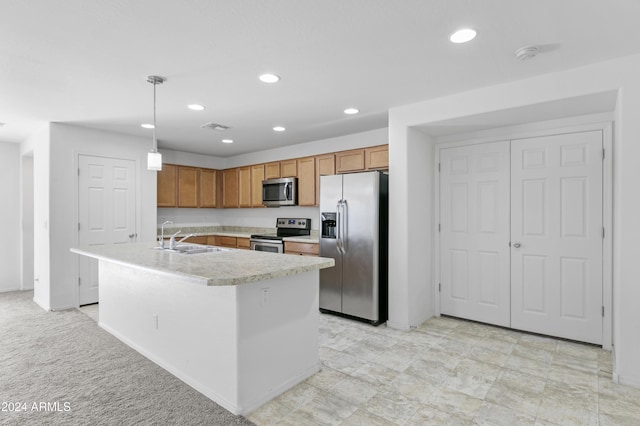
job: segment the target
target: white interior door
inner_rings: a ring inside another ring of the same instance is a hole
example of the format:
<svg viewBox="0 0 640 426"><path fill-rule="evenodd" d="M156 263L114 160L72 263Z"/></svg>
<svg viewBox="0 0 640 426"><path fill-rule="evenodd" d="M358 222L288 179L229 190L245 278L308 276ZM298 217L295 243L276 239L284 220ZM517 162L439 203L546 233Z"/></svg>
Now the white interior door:
<svg viewBox="0 0 640 426"><path fill-rule="evenodd" d="M137 236L135 218L135 162L131 160L118 159L84 155L79 155L79 245L84 246L93 246L109 244L123 244L136 241ZM97 261L83 256L79 256L79 305L98 302L98 270Z"/></svg>
<svg viewBox="0 0 640 426"><path fill-rule="evenodd" d="M513 328L536 332L598 344L602 344L602 298L603 284L602 261L603 240L602 193L603 139L601 131L586 132L531 138L512 141L511 228L511 272L512 302L511 311Z"/></svg>
<svg viewBox="0 0 640 426"><path fill-rule="evenodd" d="M509 196L510 174L509 141L498 142L442 149L440 153L440 171L441 281L441 313L504 326L510 325L509 245Z"/></svg>

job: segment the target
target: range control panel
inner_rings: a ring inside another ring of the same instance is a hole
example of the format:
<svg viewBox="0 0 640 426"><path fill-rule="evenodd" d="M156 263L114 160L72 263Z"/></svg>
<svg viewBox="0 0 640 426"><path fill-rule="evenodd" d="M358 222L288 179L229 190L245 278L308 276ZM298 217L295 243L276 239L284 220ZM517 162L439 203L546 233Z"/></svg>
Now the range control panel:
<svg viewBox="0 0 640 426"><path fill-rule="evenodd" d="M276 226L278 228L283 228L304 229L308 230L311 229L311 219L305 218L278 218Z"/></svg>

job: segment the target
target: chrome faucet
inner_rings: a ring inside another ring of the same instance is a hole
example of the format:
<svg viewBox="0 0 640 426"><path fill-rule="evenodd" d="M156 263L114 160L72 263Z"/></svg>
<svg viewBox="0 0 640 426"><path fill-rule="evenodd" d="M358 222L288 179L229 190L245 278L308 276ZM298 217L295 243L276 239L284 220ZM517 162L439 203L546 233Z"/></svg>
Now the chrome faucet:
<svg viewBox="0 0 640 426"><path fill-rule="evenodd" d="M174 234L170 237L169 244L169 250L173 250L180 244L185 240L191 237L196 236L198 235L194 233L188 234L182 238L178 241L175 240L175 237L182 231L180 230Z"/></svg>
<svg viewBox="0 0 640 426"><path fill-rule="evenodd" d="M169 224L173 224L174 222L170 220L169 220L162 223L161 228L161 235L159 239L159 246L164 249L164 229L165 225Z"/></svg>

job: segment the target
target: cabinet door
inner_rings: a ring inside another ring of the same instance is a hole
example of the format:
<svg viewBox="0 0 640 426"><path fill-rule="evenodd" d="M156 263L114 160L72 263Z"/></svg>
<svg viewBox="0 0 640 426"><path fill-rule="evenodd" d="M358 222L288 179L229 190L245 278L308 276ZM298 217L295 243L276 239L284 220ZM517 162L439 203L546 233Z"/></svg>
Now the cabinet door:
<svg viewBox="0 0 640 426"><path fill-rule="evenodd" d="M315 184L316 188L316 197L315 204L318 205L320 204L320 176L329 175L335 175L335 154L325 154L327 155L316 156L316 180Z"/></svg>
<svg viewBox="0 0 640 426"><path fill-rule="evenodd" d="M187 243L198 244L207 244L208 237L206 236L192 236L183 241Z"/></svg>
<svg viewBox="0 0 640 426"><path fill-rule="evenodd" d="M297 162L295 159L293 160L280 161L280 173L282 178L289 177L296 177L297 175Z"/></svg>
<svg viewBox="0 0 640 426"><path fill-rule="evenodd" d="M217 245L225 247L234 248L236 248L237 244L237 240L236 237L221 236L217 236Z"/></svg>
<svg viewBox="0 0 640 426"><path fill-rule="evenodd" d="M215 208L217 205L216 188L217 190L217 171L209 169L199 169L200 179L200 189L199 206L205 208Z"/></svg>
<svg viewBox="0 0 640 426"><path fill-rule="evenodd" d="M242 238L238 237L236 247L240 249L250 250L250 239L248 238Z"/></svg>
<svg viewBox="0 0 640 426"><path fill-rule="evenodd" d="M267 163L265 166L265 179L281 178L280 171L280 162L274 162L272 163Z"/></svg>
<svg viewBox="0 0 640 426"><path fill-rule="evenodd" d="M263 163L259 165L255 165L251 167L251 207L265 207L262 203L262 182L265 176L265 167Z"/></svg>
<svg viewBox="0 0 640 426"><path fill-rule="evenodd" d="M217 237L212 235L206 237L206 244L215 246L218 245Z"/></svg>
<svg viewBox="0 0 640 426"><path fill-rule="evenodd" d="M298 204L301 206L312 206L316 204L316 197L315 193L316 189L315 178L316 180L315 165L315 157L309 157L297 160L298 178Z"/></svg>
<svg viewBox="0 0 640 426"><path fill-rule="evenodd" d="M284 254L295 254L311 256L318 256L319 252L319 245L312 243L302 243L298 242L284 241Z"/></svg>
<svg viewBox="0 0 640 426"><path fill-rule="evenodd" d="M157 207L177 207L177 165L163 164L162 170L157 172Z"/></svg>
<svg viewBox="0 0 640 426"><path fill-rule="evenodd" d="M178 207L198 207L198 169L192 167L178 166Z"/></svg>
<svg viewBox="0 0 640 426"><path fill-rule="evenodd" d="M359 149L355 150L338 152L335 154L336 162L336 167L337 173L342 173L354 171L361 171L365 169L365 160L364 149Z"/></svg>
<svg viewBox="0 0 640 426"><path fill-rule="evenodd" d="M365 149L366 169L389 169L388 150L388 145L383 145L381 146L373 147Z"/></svg>
<svg viewBox="0 0 640 426"><path fill-rule="evenodd" d="M223 208L230 208L239 207L239 189L238 168L234 169L227 169L222 172L223 176Z"/></svg>
<svg viewBox="0 0 640 426"><path fill-rule="evenodd" d="M239 189L239 207L251 207L251 166L246 166L238 169Z"/></svg>

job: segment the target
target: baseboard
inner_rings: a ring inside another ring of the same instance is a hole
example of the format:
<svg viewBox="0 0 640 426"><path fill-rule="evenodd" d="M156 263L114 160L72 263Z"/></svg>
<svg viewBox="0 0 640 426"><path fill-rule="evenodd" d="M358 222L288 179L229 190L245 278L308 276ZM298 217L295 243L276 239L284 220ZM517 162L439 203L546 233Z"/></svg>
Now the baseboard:
<svg viewBox="0 0 640 426"><path fill-rule="evenodd" d="M35 303L44 310L47 311L51 311L51 310L48 305L46 305L42 303L34 297L33 299L32 299L34 303Z"/></svg>
<svg viewBox="0 0 640 426"><path fill-rule="evenodd" d="M320 371L320 362L314 366L308 369L302 373L288 380L282 384L276 387L271 391L252 402L240 407L240 412L235 414L247 415L271 400L276 397Z"/></svg>
<svg viewBox="0 0 640 426"><path fill-rule="evenodd" d="M636 388L640 388L640 378L638 377L625 376L617 374L618 373L613 373L614 379L613 381L619 384Z"/></svg>
<svg viewBox="0 0 640 426"><path fill-rule="evenodd" d="M252 401L241 405L230 401L223 397L201 382L178 369L160 357L147 351L132 341L102 322L98 322L99 326L130 347L179 379L235 415L247 415L267 402L299 383L312 376L320 370L320 364L319 362L296 376L287 380L267 393Z"/></svg>
<svg viewBox="0 0 640 426"><path fill-rule="evenodd" d="M15 287L17 288L4 288L0 289L0 293L10 292L17 291L21 291L23 290L19 287Z"/></svg>
<svg viewBox="0 0 640 426"><path fill-rule="evenodd" d="M410 331L411 328L409 324L401 323L396 322L388 320L387 323L387 327L398 330L405 331Z"/></svg>
<svg viewBox="0 0 640 426"><path fill-rule="evenodd" d="M101 322L97 322L99 326L118 339L179 379L221 406L234 414L241 414L240 409L237 405L218 394L210 388L199 381L177 369L172 365L168 363L163 359L147 351L132 341L113 329Z"/></svg>

